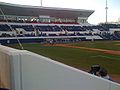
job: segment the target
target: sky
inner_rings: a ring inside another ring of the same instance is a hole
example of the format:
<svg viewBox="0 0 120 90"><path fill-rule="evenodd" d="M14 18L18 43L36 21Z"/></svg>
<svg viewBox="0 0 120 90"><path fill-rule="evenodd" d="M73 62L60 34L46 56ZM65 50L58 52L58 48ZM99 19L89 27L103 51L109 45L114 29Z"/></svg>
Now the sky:
<svg viewBox="0 0 120 90"><path fill-rule="evenodd" d="M106 4L106 0L42 0L42 6L47 7L58 7L65 8L80 9L95 10L95 12L88 18L88 22L91 24L98 24L102 22L104 23L106 19L104 18L106 18L105 11ZM114 22L118 20L119 17L120 19L120 0L107 0L108 4L108 22ZM41 0L0 0L0 2L4 2L16 4L27 5L37 6L41 6Z"/></svg>

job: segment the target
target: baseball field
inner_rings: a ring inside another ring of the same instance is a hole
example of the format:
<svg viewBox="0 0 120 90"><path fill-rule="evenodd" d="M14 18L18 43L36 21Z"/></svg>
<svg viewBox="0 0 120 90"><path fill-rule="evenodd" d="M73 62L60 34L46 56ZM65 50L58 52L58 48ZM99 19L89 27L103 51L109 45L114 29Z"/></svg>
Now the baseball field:
<svg viewBox="0 0 120 90"><path fill-rule="evenodd" d="M120 83L120 41L83 41L81 42L75 43L57 44L44 44L36 43L22 44L25 50L28 50L44 56L48 57L52 59L63 63L74 67L85 71L89 71L91 66L91 65L98 64L102 67L106 68L108 72L109 75L116 81ZM8 45L8 46L19 49L20 48L18 44L10 44L12 45Z"/></svg>

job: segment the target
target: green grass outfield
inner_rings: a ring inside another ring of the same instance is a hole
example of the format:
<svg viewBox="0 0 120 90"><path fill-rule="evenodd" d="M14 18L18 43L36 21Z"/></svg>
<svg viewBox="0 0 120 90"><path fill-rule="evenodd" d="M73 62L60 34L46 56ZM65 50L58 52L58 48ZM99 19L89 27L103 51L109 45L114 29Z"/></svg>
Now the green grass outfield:
<svg viewBox="0 0 120 90"><path fill-rule="evenodd" d="M102 52L96 51L85 50L83 49L72 48L53 46L44 46L43 44L35 43L30 43L28 44L22 44L25 50L28 50L44 56L46 56L57 61L64 63L68 65L70 65L77 68L85 70L89 70L91 66L91 65L96 64L98 64L107 69L110 74L115 74L120 75L120 55L116 55L106 54ZM92 48L96 48L110 50L115 50L120 51L120 46L115 44L120 44L120 42L110 41L96 41L92 42L88 41L87 42L73 43L68 43L73 45L75 46L79 46ZM8 45L11 47L18 48L20 47L16 44L15 44Z"/></svg>

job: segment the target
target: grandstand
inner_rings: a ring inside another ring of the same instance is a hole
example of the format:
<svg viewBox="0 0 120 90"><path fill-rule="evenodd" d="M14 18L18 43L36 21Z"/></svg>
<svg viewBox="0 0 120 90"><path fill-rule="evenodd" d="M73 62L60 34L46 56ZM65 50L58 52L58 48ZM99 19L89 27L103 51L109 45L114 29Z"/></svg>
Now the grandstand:
<svg viewBox="0 0 120 90"><path fill-rule="evenodd" d="M42 39L49 38L53 38L57 40L59 38L67 39L78 41L87 40L85 41L94 40L120 40L120 34L119 36L120 29L120 25L105 24L97 25L92 25L87 22L88 17L95 11L91 10L72 9L64 8L56 8L50 7L32 6L20 5L12 4L1 2L0 5L1 10L0 17L0 43L3 44L12 43L16 43L16 36L22 42L46 42L46 41ZM6 21L7 19L7 23Z"/></svg>
<svg viewBox="0 0 120 90"><path fill-rule="evenodd" d="M120 25L118 24L108 24L92 25L87 22L89 16L93 14L94 10L73 9L63 8L48 7L34 6L20 5L1 2L0 3L0 45L0 58L0 62L5 63L0 65L0 78L2 81L0 81L0 87L3 87L8 88L14 90L39 90L37 89L46 90L119 90L120 87L119 84L97 77L82 71L63 64L52 60L48 58L23 50L18 50L11 48L3 46L2 45L18 43L51 43L56 43L79 42L83 41L106 40L120 40ZM9 74L11 75L6 75L6 71ZM1 82L5 83L2 86ZM3 68L6 70L2 70L1 68ZM39 71L35 70L39 68ZM37 79L40 78L40 80ZM52 83L50 82L53 81Z"/></svg>
<svg viewBox="0 0 120 90"><path fill-rule="evenodd" d="M45 41L42 39L47 38L55 38L57 41L57 38L62 38L67 39L65 38L71 39L84 40L93 38L98 39L103 39L98 35L93 35L89 33L91 32L82 26L83 25L89 25L87 21L88 17L95 11L91 10L86 10L76 9L58 8L44 7L32 6L18 5L6 3L1 2L0 5L1 10L0 21L0 36L1 38L0 43L3 44L10 43L14 43L16 42L16 38L15 35L22 42L37 42ZM5 37L4 39L2 38ZM7 23L6 21L7 19Z"/></svg>
<svg viewBox="0 0 120 90"><path fill-rule="evenodd" d="M87 20L90 15L95 11L91 10L87 10L75 9L59 8L46 7L34 6L19 5L4 3L1 2L0 4L0 8L2 9L6 16L6 17L9 21L13 21L20 22L18 21L25 22L32 22L36 23L34 22L50 23L61 24L59 23L70 24L85 23L87 23ZM0 16L3 21L4 21L4 16L2 15Z"/></svg>

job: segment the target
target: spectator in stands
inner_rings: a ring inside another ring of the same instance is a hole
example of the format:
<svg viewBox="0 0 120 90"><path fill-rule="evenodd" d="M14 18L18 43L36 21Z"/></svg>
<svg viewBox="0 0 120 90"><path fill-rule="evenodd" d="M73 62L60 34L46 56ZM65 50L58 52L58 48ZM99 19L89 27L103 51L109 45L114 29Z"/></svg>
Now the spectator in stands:
<svg viewBox="0 0 120 90"><path fill-rule="evenodd" d="M53 45L54 43L53 39L50 39L49 42L49 44Z"/></svg>
<svg viewBox="0 0 120 90"><path fill-rule="evenodd" d="M10 90L5 88L4 88L0 88L0 90Z"/></svg>
<svg viewBox="0 0 120 90"><path fill-rule="evenodd" d="M106 69L105 68L101 68L99 71L99 76L105 79L109 80L113 81L112 80L108 74Z"/></svg>
<svg viewBox="0 0 120 90"><path fill-rule="evenodd" d="M98 73L100 69L100 65L92 65L91 68L92 69L88 72L94 75L97 75L98 77Z"/></svg>

